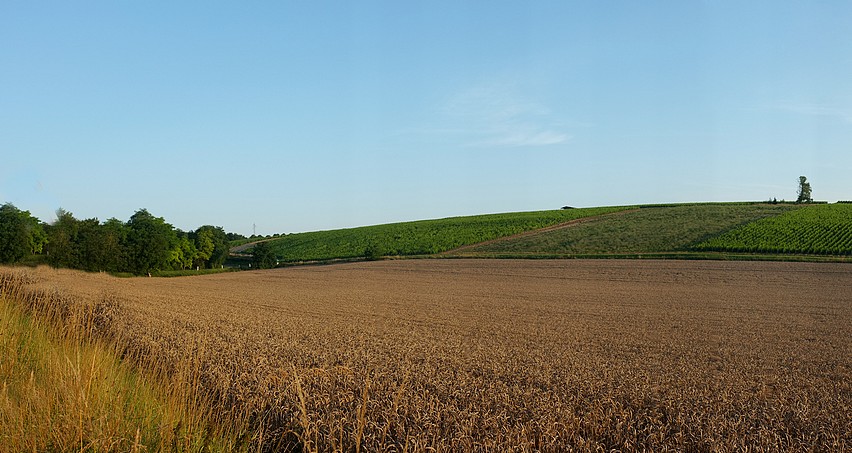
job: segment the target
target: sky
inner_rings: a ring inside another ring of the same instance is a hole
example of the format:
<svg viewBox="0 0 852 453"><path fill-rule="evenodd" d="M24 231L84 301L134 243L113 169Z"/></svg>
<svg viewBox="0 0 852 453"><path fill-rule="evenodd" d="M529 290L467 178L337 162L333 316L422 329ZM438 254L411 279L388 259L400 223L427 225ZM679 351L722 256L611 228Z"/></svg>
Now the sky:
<svg viewBox="0 0 852 453"><path fill-rule="evenodd" d="M49 223L60 206L80 218L127 219L141 207L186 231L209 223L244 235L298 232L462 215L645 203L795 199L799 175L808 176L815 200L852 201L852 2L704 1L504 1L118 2L25 2L0 0L0 203L10 202Z"/></svg>

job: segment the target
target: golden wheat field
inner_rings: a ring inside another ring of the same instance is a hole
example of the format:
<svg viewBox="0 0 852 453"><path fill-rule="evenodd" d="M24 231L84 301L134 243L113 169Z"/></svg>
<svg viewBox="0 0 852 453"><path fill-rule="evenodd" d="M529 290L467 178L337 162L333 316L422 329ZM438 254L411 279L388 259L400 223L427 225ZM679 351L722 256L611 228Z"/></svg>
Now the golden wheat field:
<svg viewBox="0 0 852 453"><path fill-rule="evenodd" d="M848 450L852 443L852 266L843 264L612 260L515 261L511 260L406 260L291 268L190 277L120 279L105 275L44 268L32 270L31 287L59 293L79 302L110 300L109 333L124 347L126 360L155 361L166 370L192 362L200 372L199 383L219 411L250 414L267 450L342 451L627 451Z"/></svg>

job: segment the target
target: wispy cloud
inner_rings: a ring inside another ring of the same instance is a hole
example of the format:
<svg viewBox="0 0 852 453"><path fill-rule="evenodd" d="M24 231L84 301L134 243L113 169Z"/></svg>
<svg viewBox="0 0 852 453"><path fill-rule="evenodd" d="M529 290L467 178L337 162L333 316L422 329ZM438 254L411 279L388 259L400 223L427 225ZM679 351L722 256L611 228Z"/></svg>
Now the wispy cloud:
<svg viewBox="0 0 852 453"><path fill-rule="evenodd" d="M490 139L477 142L471 142L470 146L498 146L514 147L527 146L542 146L555 145L567 142L573 137L569 134L546 130L541 131L515 132L503 131Z"/></svg>
<svg viewBox="0 0 852 453"><path fill-rule="evenodd" d="M460 132L467 147L536 147L562 144L572 140L572 135L568 132L571 125L579 126L562 120L546 105L522 94L514 85L505 83L490 83L477 86L458 94L447 101L442 111L445 121L451 123L451 129Z"/></svg>
<svg viewBox="0 0 852 453"><path fill-rule="evenodd" d="M803 103L780 103L771 107L774 110L792 113L809 116L828 117L838 119L844 122L852 123L852 109L844 109L826 105Z"/></svg>

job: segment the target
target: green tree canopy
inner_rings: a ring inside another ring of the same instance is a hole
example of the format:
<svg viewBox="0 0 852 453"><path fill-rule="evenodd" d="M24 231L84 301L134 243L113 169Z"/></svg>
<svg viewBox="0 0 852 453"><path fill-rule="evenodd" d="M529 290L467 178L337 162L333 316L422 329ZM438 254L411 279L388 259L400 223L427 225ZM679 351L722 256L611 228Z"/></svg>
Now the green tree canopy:
<svg viewBox="0 0 852 453"><path fill-rule="evenodd" d="M12 263L20 260L30 254L41 253L46 240L46 236L39 220L26 211L20 210L10 203L0 205L0 263Z"/></svg>
<svg viewBox="0 0 852 453"><path fill-rule="evenodd" d="M78 224L77 237L75 252L76 260L76 267L91 271L98 271L105 270L108 259L107 253L110 253L102 246L106 241L106 231L102 226L97 218L81 220Z"/></svg>
<svg viewBox="0 0 852 453"><path fill-rule="evenodd" d="M261 269L267 269L275 267L277 263L276 256L267 242L260 242L253 247L252 252L252 264L254 268Z"/></svg>
<svg viewBox="0 0 852 453"><path fill-rule="evenodd" d="M801 175L799 178L799 183L797 193L798 194L797 203L810 203L813 201L811 193L811 186L806 177Z"/></svg>
<svg viewBox="0 0 852 453"><path fill-rule="evenodd" d="M81 220L75 218L72 213L61 208L56 211L56 221L49 225L44 225L27 211L21 211L9 202L0 207L0 262L7 263L16 262L31 254L48 253L46 258L50 265L94 271L126 271L142 274L155 270L174 269L186 269L196 266L208 268L217 268L223 265L229 254L228 234L220 227L205 225L192 232L187 233L177 230L162 218L153 215L145 209L138 210L127 223L112 218L103 223L96 218Z"/></svg>
<svg viewBox="0 0 852 453"><path fill-rule="evenodd" d="M168 268L170 260L174 258L172 253L178 246L178 238L173 226L167 223L163 218L154 216L145 209L139 209L130 219L128 223L127 248L127 266L133 273L142 274L155 270Z"/></svg>
<svg viewBox="0 0 852 453"><path fill-rule="evenodd" d="M209 225L205 225L198 228L194 233L196 247L199 251L199 255L197 265L209 268L218 268L224 263L229 254L229 245L228 236L222 227Z"/></svg>
<svg viewBox="0 0 852 453"><path fill-rule="evenodd" d="M215 246L212 231L199 229L195 233L195 245L196 249L195 262L195 266L206 267L214 251Z"/></svg>
<svg viewBox="0 0 852 453"><path fill-rule="evenodd" d="M174 253L174 262L173 266L177 269L188 269L192 267L198 255L198 251L193 241L189 239L188 235L184 233L179 235L177 248Z"/></svg>
<svg viewBox="0 0 852 453"><path fill-rule="evenodd" d="M48 262L55 266L83 269L90 271L115 271L126 270L124 245L127 237L127 228L124 223L116 219L111 219L102 225L97 218L78 220L71 213L60 208L57 212L57 219L53 224L48 226Z"/></svg>
<svg viewBox="0 0 852 453"><path fill-rule="evenodd" d="M128 267L126 246L129 229L125 223L115 218L111 218L102 224L102 228L104 232L102 247L105 255L104 270L109 271L113 271L126 270Z"/></svg>
<svg viewBox="0 0 852 453"><path fill-rule="evenodd" d="M48 225L47 232L48 243L46 248L48 255L48 262L52 265L66 267L79 267L77 260L77 252L75 251L79 226L79 221L74 217L72 213L61 208L56 211L57 219L52 224Z"/></svg>

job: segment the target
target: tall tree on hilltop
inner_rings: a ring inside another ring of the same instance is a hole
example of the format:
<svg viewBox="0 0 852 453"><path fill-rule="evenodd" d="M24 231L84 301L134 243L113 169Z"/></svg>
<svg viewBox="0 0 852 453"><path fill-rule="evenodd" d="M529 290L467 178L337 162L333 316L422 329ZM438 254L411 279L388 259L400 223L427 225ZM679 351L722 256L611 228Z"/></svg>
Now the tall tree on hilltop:
<svg viewBox="0 0 852 453"><path fill-rule="evenodd" d="M799 178L799 183L797 193L798 194L797 203L810 203L813 201L811 193L811 186L806 177L801 175Z"/></svg>

